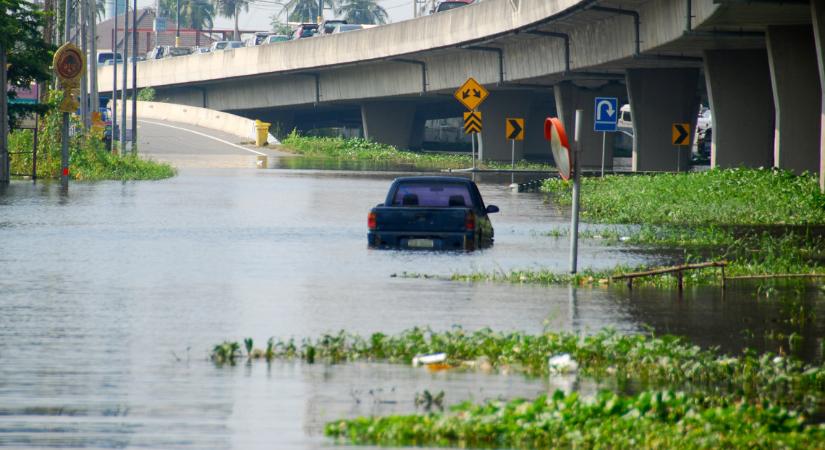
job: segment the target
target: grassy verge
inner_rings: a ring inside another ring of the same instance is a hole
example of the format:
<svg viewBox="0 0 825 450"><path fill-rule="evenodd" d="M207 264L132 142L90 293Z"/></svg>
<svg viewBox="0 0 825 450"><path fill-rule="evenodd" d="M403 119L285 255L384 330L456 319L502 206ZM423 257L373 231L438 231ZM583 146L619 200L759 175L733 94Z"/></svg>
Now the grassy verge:
<svg viewBox="0 0 825 450"><path fill-rule="evenodd" d="M817 178L810 174L798 176L786 171L767 169L717 169L703 172L630 176L614 176L583 178L582 183L581 207L583 220L597 223L693 226L701 225L742 226L825 225L825 196L819 191ZM571 201L570 184L560 179L551 179L544 182L542 190L550 194L556 204L569 205Z"/></svg>
<svg viewBox="0 0 825 450"><path fill-rule="evenodd" d="M819 190L816 177L808 175L797 176L785 171L756 169L730 169L695 173L585 178L582 185L582 218L592 223L609 224L599 229L580 232L580 238L597 240L608 245L619 244L649 247L655 249L681 249L685 263L724 259L730 263L725 276L780 274L823 274L825 269L825 197ZM570 283L585 284L606 283L612 275L647 269L643 267L619 267L604 271L587 271L575 276L540 270L514 271L507 273L486 273L456 274L451 279L467 281L504 281L525 283L563 284ZM545 180L542 188L559 205L569 205L571 201L571 185L560 179ZM715 284L721 282L720 271L714 268L686 272L685 281L689 284ZM667 275L640 279L638 283L666 287L677 285L676 277ZM555 238L566 236L566 228L546 233Z"/></svg>
<svg viewBox="0 0 825 450"><path fill-rule="evenodd" d="M657 448L815 448L822 445L825 434L825 426L806 423L806 418L798 413L768 404L754 405L721 398L709 398L669 392L645 392L639 395L626 397L603 391L592 401L583 400L576 393L565 395L558 391L550 397L542 396L532 401L489 402L478 405L467 403L454 407L451 412L385 417L365 417L328 423L325 428L325 434L343 441L362 444L499 448L605 448L618 449Z"/></svg>
<svg viewBox="0 0 825 450"><path fill-rule="evenodd" d="M400 150L392 146L357 138L346 139L340 138L302 136L294 131L283 139L281 149L287 151L307 156L354 161L371 161L411 166L423 170L468 168L472 166L472 161L469 155L464 155L425 153ZM520 169L524 169L548 171L552 170L551 166L520 161L515 166ZM490 162L479 163L479 168L485 169L510 168L509 164Z"/></svg>
<svg viewBox="0 0 825 450"><path fill-rule="evenodd" d="M153 161L129 154L121 155L113 154L106 149L101 135L88 130L74 134L70 139L69 147L70 153L70 176L76 180L152 180L168 178L175 175L175 169L168 164ZM38 135L37 174L38 178L59 178L61 174L61 130L62 114L52 109L41 121ZM11 152L31 152L33 145L33 130L18 130L9 134L9 147ZM12 154L12 173L30 174L32 166L32 153ZM77 130L82 130L79 120L76 116L72 116L72 120ZM59 101L55 96L53 103Z"/></svg>

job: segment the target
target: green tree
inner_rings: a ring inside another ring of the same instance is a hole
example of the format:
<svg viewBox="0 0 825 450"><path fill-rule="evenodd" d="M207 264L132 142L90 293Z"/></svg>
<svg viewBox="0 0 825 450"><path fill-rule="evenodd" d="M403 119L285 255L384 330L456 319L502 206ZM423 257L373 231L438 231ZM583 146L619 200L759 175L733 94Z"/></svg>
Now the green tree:
<svg viewBox="0 0 825 450"><path fill-rule="evenodd" d="M215 0L215 4L218 14L224 17L230 18L234 18L234 40L240 40L240 33L238 25L238 20L241 10L248 11L249 7L249 0Z"/></svg>
<svg viewBox="0 0 825 450"><path fill-rule="evenodd" d="M215 6L205 0L180 0L180 23L181 27L199 30L212 28L215 14ZM161 17L177 17L177 0L161 0L159 6Z"/></svg>
<svg viewBox="0 0 825 450"><path fill-rule="evenodd" d="M7 82L8 86L28 88L33 82L48 81L51 77L51 72L49 68L55 47L45 42L42 30L46 27L47 17L38 4L24 0L0 0L0 55L0 60L5 59L7 67L0 67L0 70L6 70ZM35 111L40 112L45 112L45 105L33 105L11 104L8 109L9 119L12 123L21 115ZM7 95L0 96L0 102L7 105L7 99L16 97L14 92L8 90Z"/></svg>
<svg viewBox="0 0 825 450"><path fill-rule="evenodd" d="M290 22L308 22L312 23L315 22L319 11L319 4L318 0L291 0L286 3L285 7L289 13L288 16Z"/></svg>
<svg viewBox="0 0 825 450"><path fill-rule="evenodd" d="M291 35L293 31L291 27L287 24L281 22L279 18L280 14L276 14L271 17L271 23L272 31L277 34L282 34L287 36Z"/></svg>
<svg viewBox="0 0 825 450"><path fill-rule="evenodd" d="M349 23L362 24L386 24L388 15L385 9L379 5L376 0L341 0L340 6L336 8L336 14L340 16Z"/></svg>

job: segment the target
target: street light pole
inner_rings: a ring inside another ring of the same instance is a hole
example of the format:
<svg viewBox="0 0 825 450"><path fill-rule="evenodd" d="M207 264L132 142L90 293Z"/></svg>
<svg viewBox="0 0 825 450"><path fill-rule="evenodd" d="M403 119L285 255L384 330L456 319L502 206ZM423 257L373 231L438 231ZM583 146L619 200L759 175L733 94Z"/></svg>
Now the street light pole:
<svg viewBox="0 0 825 450"><path fill-rule="evenodd" d="M176 5L176 28L175 47L180 47L180 0L177 0Z"/></svg>
<svg viewBox="0 0 825 450"><path fill-rule="evenodd" d="M136 107L137 93L136 87L138 40L138 36L136 33L137 28L136 24L137 18L137 0L133 0L133 9L132 26L133 38L132 43L133 47L132 76L132 151L134 155L137 150L136 145L137 123Z"/></svg>

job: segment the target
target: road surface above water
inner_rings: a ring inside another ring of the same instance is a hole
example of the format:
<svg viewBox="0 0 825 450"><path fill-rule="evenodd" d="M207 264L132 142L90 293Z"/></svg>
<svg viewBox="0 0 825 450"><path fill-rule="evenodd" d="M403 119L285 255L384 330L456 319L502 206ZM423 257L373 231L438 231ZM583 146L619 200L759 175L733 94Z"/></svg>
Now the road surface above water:
<svg viewBox="0 0 825 450"><path fill-rule="evenodd" d="M568 241L541 235L566 226L568 218L539 194L513 194L502 181L480 182L486 203L498 205L503 212L492 217L497 239L492 249L467 254L417 252L371 251L366 248L366 214L370 207L382 201L393 173L255 169L255 153L232 144L238 139L189 126L140 122L140 150L156 159L171 161L181 169L177 178L154 182L73 183L66 195L53 183L15 181L0 193L0 409L0 446L20 447L277 448L315 448L333 445L320 435L324 421L366 414L414 411L415 392L445 390L447 401L533 395L560 387L594 389L573 379L534 379L466 373L438 373L390 364L308 365L290 362L218 368L207 361L210 347L226 339L305 337L344 329L358 333L395 332L415 326L481 328L538 332L543 329L594 332L608 326L626 332L640 331L647 323L660 332L683 333L702 345L742 346L742 328L758 331L776 315L777 306L737 298L733 288L724 301L716 289L688 291L682 300L674 293L643 289L546 287L480 283L476 284L392 277L407 271L441 274L548 267L561 271L567 267ZM601 268L622 264L660 263L668 259L648 252L584 241L579 266ZM221 142L180 128L217 137Z"/></svg>

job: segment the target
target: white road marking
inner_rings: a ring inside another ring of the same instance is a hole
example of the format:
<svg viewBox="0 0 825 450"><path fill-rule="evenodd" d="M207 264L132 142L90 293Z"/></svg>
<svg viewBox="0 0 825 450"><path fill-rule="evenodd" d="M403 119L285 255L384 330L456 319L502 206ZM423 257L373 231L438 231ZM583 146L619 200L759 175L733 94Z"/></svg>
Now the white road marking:
<svg viewBox="0 0 825 450"><path fill-rule="evenodd" d="M203 133L193 130L163 123L140 119L139 118L138 122L142 122L149 123L155 125L167 127L188 132L210 139L214 140L233 147L253 153L259 155L266 156L266 154L252 149L247 148L219 138Z"/></svg>

